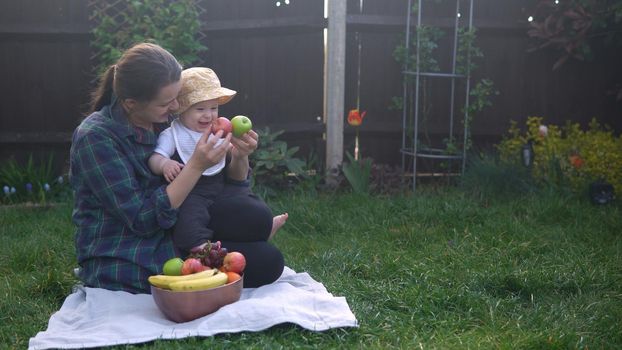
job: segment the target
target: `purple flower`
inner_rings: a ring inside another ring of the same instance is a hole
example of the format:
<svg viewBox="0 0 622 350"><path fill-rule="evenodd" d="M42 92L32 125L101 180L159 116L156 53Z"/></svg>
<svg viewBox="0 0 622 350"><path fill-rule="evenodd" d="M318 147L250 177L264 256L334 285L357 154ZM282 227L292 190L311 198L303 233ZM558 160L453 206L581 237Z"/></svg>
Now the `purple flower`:
<svg viewBox="0 0 622 350"><path fill-rule="evenodd" d="M50 190L50 185L47 183L45 183L43 187L46 192Z"/></svg>
<svg viewBox="0 0 622 350"><path fill-rule="evenodd" d="M3 191L5 195L9 195L10 193L10 189L9 187L5 185L3 188Z"/></svg>
<svg viewBox="0 0 622 350"><path fill-rule="evenodd" d="M33 187L31 183L27 183L25 186L27 191L30 192L32 192L32 189Z"/></svg>

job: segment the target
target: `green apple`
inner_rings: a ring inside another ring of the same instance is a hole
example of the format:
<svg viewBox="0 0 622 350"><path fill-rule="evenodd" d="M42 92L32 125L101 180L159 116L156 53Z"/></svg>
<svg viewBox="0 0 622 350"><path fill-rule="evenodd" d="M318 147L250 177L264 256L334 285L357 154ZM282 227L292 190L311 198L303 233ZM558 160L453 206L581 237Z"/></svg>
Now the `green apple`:
<svg viewBox="0 0 622 350"><path fill-rule="evenodd" d="M183 267L184 261L183 259L176 257L178 258L173 258L166 261L163 266L163 273L166 275L170 275L174 276L181 275L182 265Z"/></svg>
<svg viewBox="0 0 622 350"><path fill-rule="evenodd" d="M252 124L251 120L247 117L242 115L239 115L232 118L231 121L233 131L232 132L235 137L240 137L244 134L252 129Z"/></svg>

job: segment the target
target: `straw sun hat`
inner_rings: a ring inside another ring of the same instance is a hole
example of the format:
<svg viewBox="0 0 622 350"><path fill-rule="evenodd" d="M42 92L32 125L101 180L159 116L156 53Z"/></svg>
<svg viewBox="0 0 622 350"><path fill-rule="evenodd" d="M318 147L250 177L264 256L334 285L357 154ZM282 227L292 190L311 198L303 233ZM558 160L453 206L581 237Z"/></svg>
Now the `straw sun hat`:
<svg viewBox="0 0 622 350"><path fill-rule="evenodd" d="M211 69L203 67L196 67L183 70L181 74L182 87L177 99L180 107L174 112L178 114L185 112L188 108L196 103L208 100L217 99L219 106L228 102L235 96L236 91L227 88L221 87L220 81L215 72Z"/></svg>

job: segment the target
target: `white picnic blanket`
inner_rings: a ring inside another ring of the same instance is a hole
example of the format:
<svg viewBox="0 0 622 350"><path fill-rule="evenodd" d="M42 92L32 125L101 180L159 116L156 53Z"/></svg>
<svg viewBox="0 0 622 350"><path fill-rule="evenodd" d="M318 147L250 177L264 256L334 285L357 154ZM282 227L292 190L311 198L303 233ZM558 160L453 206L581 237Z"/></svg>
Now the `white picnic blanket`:
<svg viewBox="0 0 622 350"><path fill-rule="evenodd" d="M149 294L138 294L79 286L65 300L60 310L53 314L49 321L47 330L40 332L29 341L29 350L54 348L65 349L85 348L140 343L160 339L175 339L194 336L210 336L221 333L232 333L244 331L260 331L281 323L292 323L313 331L321 331L338 327L358 327L357 321L350 309L344 297L336 297L329 293L323 285L312 278L306 273L298 273L286 267L281 277L275 283L257 288L244 288L239 301L225 306L210 315L185 323L176 323L168 320L160 311Z"/></svg>

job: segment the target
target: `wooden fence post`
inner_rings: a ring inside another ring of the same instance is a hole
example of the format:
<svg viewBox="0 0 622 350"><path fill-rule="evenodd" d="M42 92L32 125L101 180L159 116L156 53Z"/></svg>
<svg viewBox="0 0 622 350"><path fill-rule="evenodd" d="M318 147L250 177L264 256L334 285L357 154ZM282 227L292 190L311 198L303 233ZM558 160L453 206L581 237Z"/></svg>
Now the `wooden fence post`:
<svg viewBox="0 0 622 350"><path fill-rule="evenodd" d="M326 181L327 185L332 186L337 185L337 177L339 173L339 168L343 159L343 134L344 126L343 119L344 107L345 65L346 25L346 0L328 0L328 17L326 73L326 118Z"/></svg>

